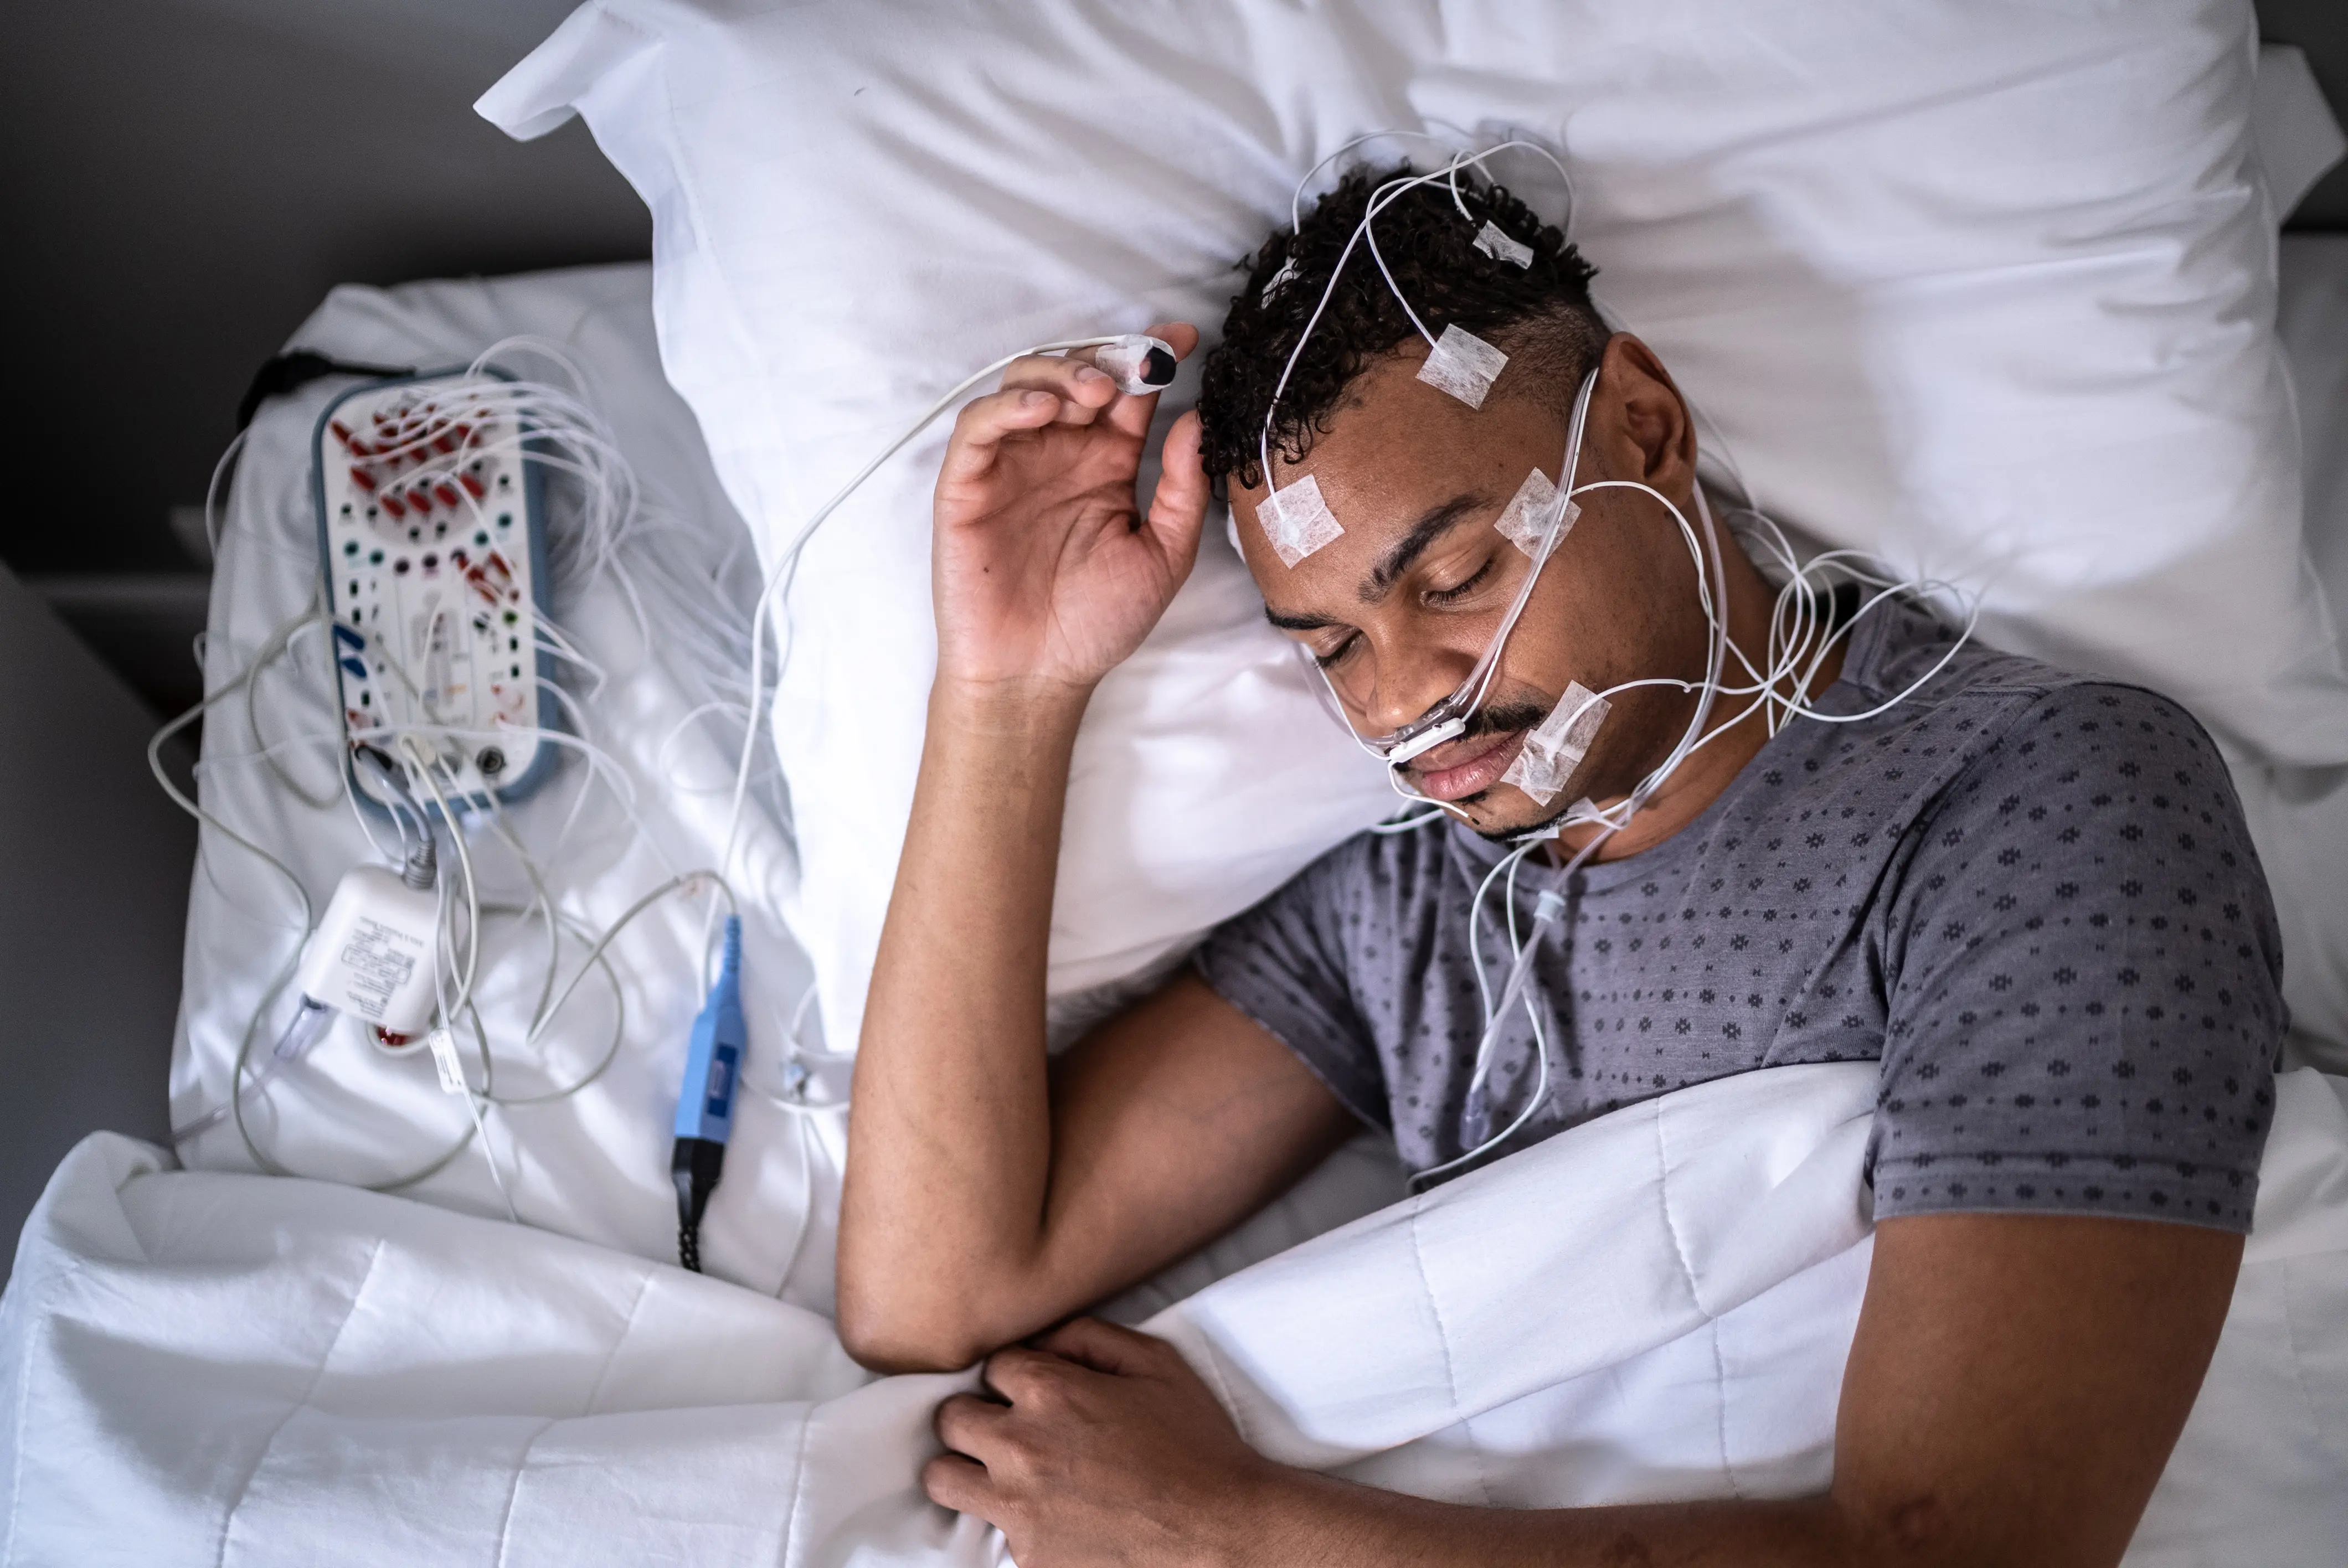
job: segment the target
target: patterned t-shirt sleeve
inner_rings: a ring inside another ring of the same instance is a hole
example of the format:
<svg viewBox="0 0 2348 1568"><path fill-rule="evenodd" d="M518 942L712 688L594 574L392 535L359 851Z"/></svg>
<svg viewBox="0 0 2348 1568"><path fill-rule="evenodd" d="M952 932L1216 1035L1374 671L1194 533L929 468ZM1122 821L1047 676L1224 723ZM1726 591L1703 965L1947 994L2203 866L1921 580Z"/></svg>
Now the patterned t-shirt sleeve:
<svg viewBox="0 0 2348 1568"><path fill-rule="evenodd" d="M1360 1018L1344 957L1342 923L1364 918L1357 895L1365 880L1360 839L1335 848L1260 904L1215 929L1198 951L1193 966L1210 987L1289 1047L1354 1115L1376 1130L1390 1130L1388 1106L1375 1047Z"/></svg>
<svg viewBox="0 0 2348 1568"><path fill-rule="evenodd" d="M2063 687L2032 701L1924 816L1890 904L1883 941L1889 1018L1870 1162L1878 1216L1956 1211L2045 1212L2162 1218L2246 1233L2272 1107L2272 1061L2288 1017L2280 993L2281 942L2269 892L2224 764L2201 728L2175 703L2141 689L2094 683Z"/></svg>

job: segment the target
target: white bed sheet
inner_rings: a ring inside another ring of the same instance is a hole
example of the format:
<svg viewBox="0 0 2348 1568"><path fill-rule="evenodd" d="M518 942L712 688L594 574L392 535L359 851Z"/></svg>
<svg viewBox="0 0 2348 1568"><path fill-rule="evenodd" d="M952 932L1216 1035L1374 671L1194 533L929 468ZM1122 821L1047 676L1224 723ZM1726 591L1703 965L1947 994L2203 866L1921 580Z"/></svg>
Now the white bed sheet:
<svg viewBox="0 0 2348 1568"><path fill-rule="evenodd" d="M473 1565L989 1564L1003 1560L992 1532L924 1503L916 1488L935 1402L970 1377L865 1378L818 1315L591 1245L324 1184L158 1171L152 1150L100 1133L67 1159L31 1223L0 1317L0 1563ZM1197 1366L1253 1443L1277 1458L1426 1496L1519 1507L1803 1494L1827 1479L1838 1387L1871 1252L1860 1166L1875 1090L1869 1064L1822 1064L1739 1075L1629 1108L1206 1288L1148 1320ZM2210 1374L2127 1561L2135 1568L2334 1568L2348 1531L2348 1119L2335 1081L2304 1071L2282 1079L2246 1265Z"/></svg>

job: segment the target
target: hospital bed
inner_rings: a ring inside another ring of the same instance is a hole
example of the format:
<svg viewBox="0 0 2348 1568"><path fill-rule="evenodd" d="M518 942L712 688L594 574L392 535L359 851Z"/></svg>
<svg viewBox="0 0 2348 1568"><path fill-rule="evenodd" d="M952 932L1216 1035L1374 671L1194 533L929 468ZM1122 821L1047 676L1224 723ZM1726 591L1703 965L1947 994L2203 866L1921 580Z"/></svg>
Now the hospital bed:
<svg viewBox="0 0 2348 1568"><path fill-rule="evenodd" d="M808 551L786 668L731 876L744 921L753 1040L732 1152L705 1227L705 1279L678 1271L667 1124L700 978L705 908L682 898L633 922L572 1011L500 1065L514 1101L476 1127L426 1062L340 1035L176 1151L94 1139L58 1172L0 1319L0 1389L13 1415L7 1561L310 1560L327 1539L345 1560L990 1560L983 1532L922 1507L911 1490L932 1404L964 1379L866 1378L829 1333L830 1231L844 1139L844 1061L902 816L925 669L920 497L935 447L916 447ZM726 861L727 785L749 708L741 670L757 585L792 521L937 385L936 354L982 362L1003 339L1210 309L1231 244L1340 131L1445 113L1512 87L1427 34L1449 77L1322 83L1322 116L1227 148L1204 226L1184 168L1138 147L1107 159L1195 222L1117 251L1064 230L1083 171L997 175L1000 200L952 217L1013 261L969 279L952 335L905 290L909 223L961 175L941 138L969 82L909 88L882 36L850 39L818 17L724 23L689 5L590 6L486 108L520 131L578 106L664 220L654 266L335 292L290 343L378 365L460 364L499 343L600 410L644 495L634 531L552 607L580 660L562 678L577 737L594 747L508 815L577 932L598 931L676 872ZM1413 1491L1530 1504L1781 1492L1818 1484L1866 1245L1852 1140L1871 1102L1867 1073L1827 1069L1667 1097L1405 1206L1389 1161L1357 1145L1239 1234L1113 1307L1181 1344L1269 1452ZM1991 633L2015 645L2179 689L2228 747L2286 925L2297 1061L2348 1069L2348 706L2293 629L2348 603L2348 477L2334 434L2348 415L2348 242L2282 240L2280 313L2305 443L2306 573L2257 526L2292 478L2261 446L2225 474L2168 474L2236 528L2209 622L2258 646L2150 635L2168 592L2155 572L2034 581L2011 562ZM1332 729L1253 735L1311 697L1250 610L1235 558L1211 548L1162 636L1108 689L1079 765L1052 983L1064 1033L1163 969L1189 940L1392 804ZM1566 138L1589 162L1582 233L1624 282L1602 301L1659 343L1719 417L1754 484L1830 543L1859 504L1890 496L1904 521L1863 542L1915 561L1952 548L1905 478L1868 492L1816 459L1890 462L1820 436L1850 422L1838 405L1780 445L1732 393L1755 364L1842 395L1826 359L1923 352L1865 333L1897 277L1818 278L1794 211L1735 187L1752 173L1593 110ZM2308 1561L2348 1533L2348 1119L2326 1080L2291 1079L2239 1319L2134 1562ZM340 790L335 712L314 649L296 641L205 723L203 804L281 860L317 902L370 841ZM283 875L210 832L193 889L170 1116L187 1129L221 1106L253 1020L283 1017L283 966L301 936ZM263 406L224 500L207 675L223 690L313 601L310 446L333 380ZM920 168L891 188L849 159L757 204L737 195L774 137L860 111L809 106L826 76L934 115ZM1762 247L1805 311L1797 338L1752 337L1673 303L1672 232L1682 245ZM1665 1145L1696 1151L1659 1183L1711 1198L1694 1240L1642 1226L1657 1183L1620 1179ZM1254 77L1275 83L1348 37L1294 20L1247 42ZM2223 8L2175 5L2163 15L2205 77L2228 59ZM510 935L484 1003L494 1018L527 1019L540 974ZM1026 42L1081 74L1110 46L1048 6ZM1538 1192L1591 1192L1582 1224L1511 1232ZM1300 1299L1374 1303L1353 1330L1298 1337ZM1591 1273L1659 1284L1612 1315L1574 1290ZM1577 1302L1570 1356L1510 1302ZM653 36L668 47L665 118L637 113ZM1457 1372L1446 1313L1488 1330L1478 1369ZM1993 105L2017 65L1986 47L1966 89ZM1873 385L1914 427L1933 418L1893 365ZM745 92L738 61L776 62L798 99ZM1020 101L967 157L1005 158L1033 105ZM1980 518L1997 516L1996 485L1942 469ZM2197 523L2138 514L2190 566ZM843 229L830 181L862 184L864 220ZM486 871L517 904L532 891L517 859ZM2241 424L2278 405L2230 383ZM1005 241L1008 211L1062 241ZM1171 77L1211 102L1210 61ZM2257 365L2259 343L2197 343ZM1630 181L1643 157L1682 180ZM821 255L791 239L822 217ZM893 637L919 657L865 657Z"/></svg>

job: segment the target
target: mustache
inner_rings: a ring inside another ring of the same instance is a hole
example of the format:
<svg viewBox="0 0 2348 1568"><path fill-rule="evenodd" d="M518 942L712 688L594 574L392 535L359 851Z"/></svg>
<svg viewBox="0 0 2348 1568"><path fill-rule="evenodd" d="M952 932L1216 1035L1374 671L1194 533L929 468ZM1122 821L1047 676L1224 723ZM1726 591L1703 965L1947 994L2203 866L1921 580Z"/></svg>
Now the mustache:
<svg viewBox="0 0 2348 1568"><path fill-rule="evenodd" d="M1538 703L1519 701L1501 703L1479 709L1468 717L1462 738L1486 735L1498 735L1535 728L1548 716L1549 709Z"/></svg>

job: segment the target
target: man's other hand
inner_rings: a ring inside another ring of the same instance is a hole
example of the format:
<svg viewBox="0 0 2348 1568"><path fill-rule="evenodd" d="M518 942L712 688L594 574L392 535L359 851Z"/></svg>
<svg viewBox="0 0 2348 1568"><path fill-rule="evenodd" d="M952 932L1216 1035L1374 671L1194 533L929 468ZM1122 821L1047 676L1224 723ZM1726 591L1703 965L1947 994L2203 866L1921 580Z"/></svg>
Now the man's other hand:
<svg viewBox="0 0 2348 1568"><path fill-rule="evenodd" d="M1130 1563L1169 1563L1229 1561L1241 1554L1242 1543L1223 1537L1251 1512L1245 1500L1276 1481L1281 1469L1249 1449L1210 1392L1168 1342L1094 1319L1077 1318L1035 1341L1035 1348L999 1351L984 1364L985 1383L997 1398L957 1395L940 1406L934 1426L948 1452L932 1460L923 1472L924 1490L938 1504L983 1519L1004 1532L1013 1557L1025 1568Z"/></svg>
<svg viewBox="0 0 2348 1568"><path fill-rule="evenodd" d="M1185 579L1194 559L1208 499L1195 413L1178 420L1164 441L1161 480L1145 518L1137 506L1136 481L1157 396L1126 395L1080 351L1063 357L1031 355L1013 362L997 391L968 404L957 419L935 491L933 573L941 682L993 690L1063 689L1085 692L1139 645ZM1195 349L1200 334L1186 323L1150 328L1185 358Z"/></svg>

